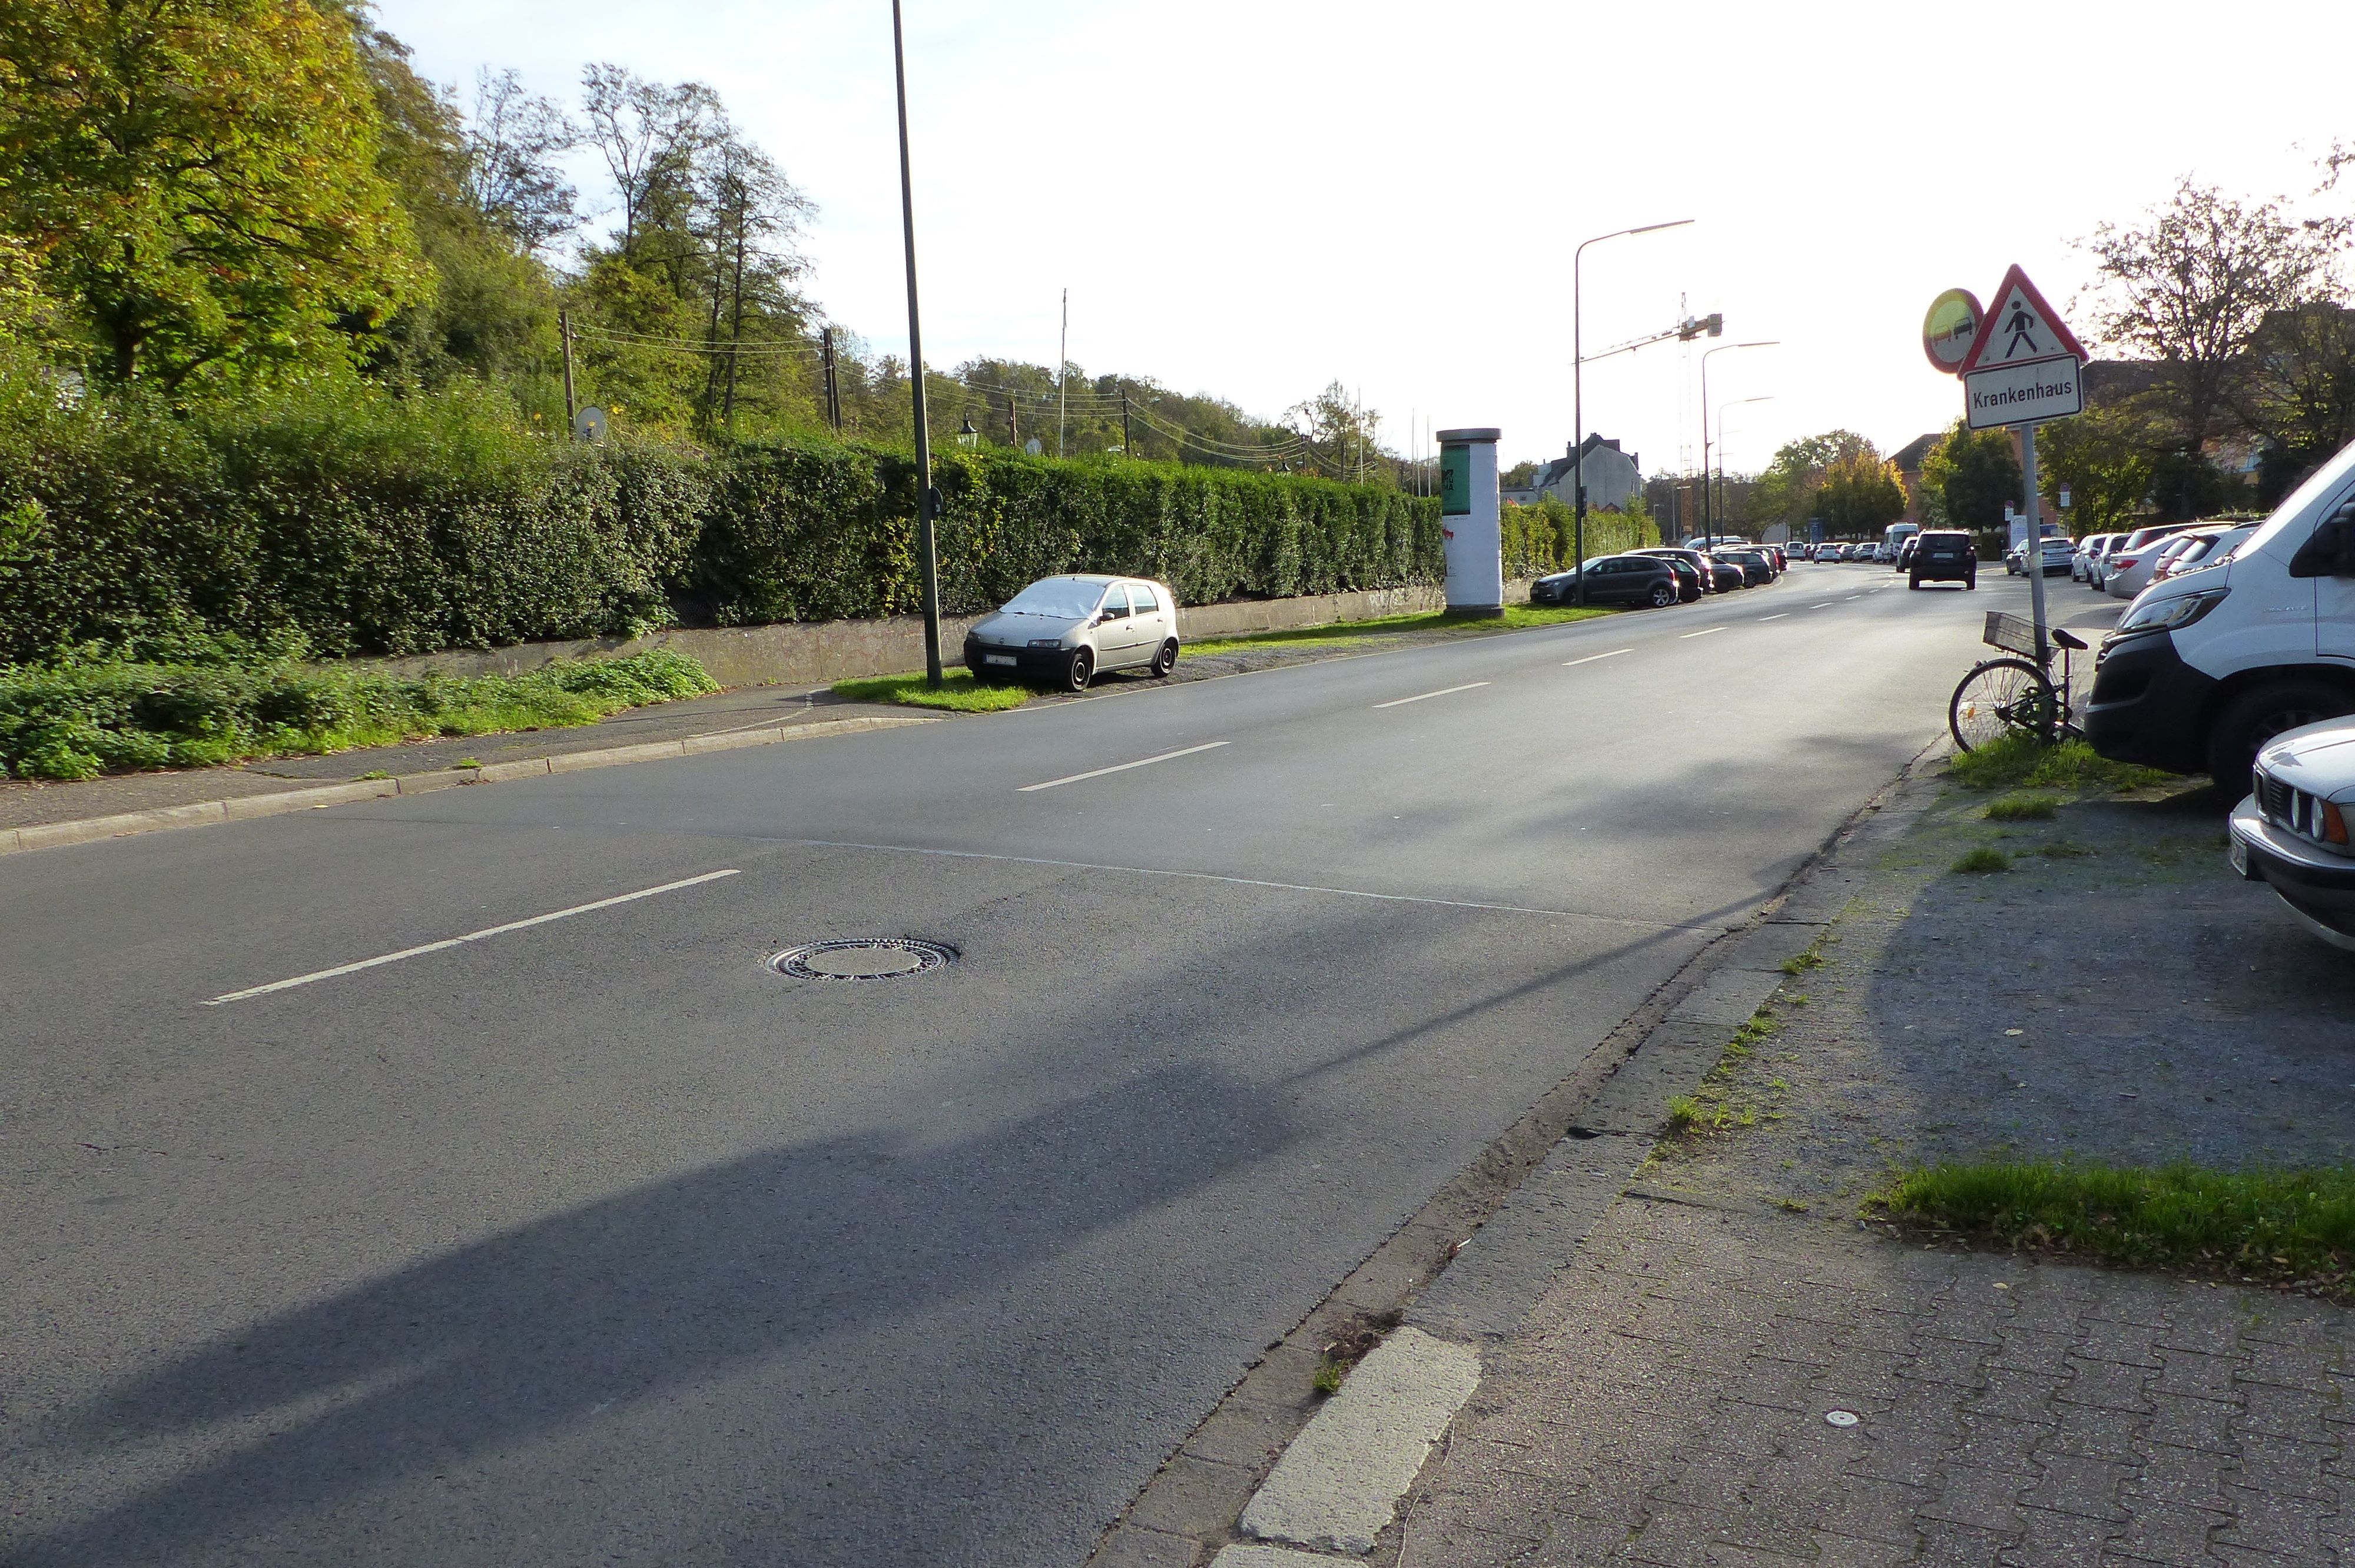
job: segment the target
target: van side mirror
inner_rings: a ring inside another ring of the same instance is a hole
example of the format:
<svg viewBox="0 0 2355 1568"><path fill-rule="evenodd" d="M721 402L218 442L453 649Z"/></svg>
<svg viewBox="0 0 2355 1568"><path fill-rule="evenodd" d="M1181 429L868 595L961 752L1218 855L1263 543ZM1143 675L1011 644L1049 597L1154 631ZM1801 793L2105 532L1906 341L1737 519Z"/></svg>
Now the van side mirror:
<svg viewBox="0 0 2355 1568"><path fill-rule="evenodd" d="M2294 556L2287 570L2293 578L2355 576L2355 501L2350 501L2319 524Z"/></svg>

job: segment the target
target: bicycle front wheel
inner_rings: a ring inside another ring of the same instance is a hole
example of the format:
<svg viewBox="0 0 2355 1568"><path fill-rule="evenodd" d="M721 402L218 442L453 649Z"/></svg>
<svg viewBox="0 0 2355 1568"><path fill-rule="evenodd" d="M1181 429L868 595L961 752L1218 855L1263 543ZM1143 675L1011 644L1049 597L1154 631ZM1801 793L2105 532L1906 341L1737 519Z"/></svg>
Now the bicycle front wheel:
<svg viewBox="0 0 2355 1568"><path fill-rule="evenodd" d="M1966 753L2007 734L2019 733L2045 736L2051 735L2058 710L2057 695L2047 676L2033 663L2022 659L1998 659L1976 665L1955 689L1949 706L1950 730L1959 749Z"/></svg>

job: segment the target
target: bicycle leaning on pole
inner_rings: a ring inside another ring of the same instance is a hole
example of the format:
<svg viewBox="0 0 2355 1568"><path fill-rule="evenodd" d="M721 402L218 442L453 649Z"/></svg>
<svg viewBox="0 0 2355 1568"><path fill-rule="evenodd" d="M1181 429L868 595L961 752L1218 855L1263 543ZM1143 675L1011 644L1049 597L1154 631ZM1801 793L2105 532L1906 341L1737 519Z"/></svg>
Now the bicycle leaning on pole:
<svg viewBox="0 0 2355 1568"><path fill-rule="evenodd" d="M1987 660L1974 666L1955 687L1949 705L1949 726L1958 749L1966 753L2009 734L2025 734L2044 741L2082 736L2073 721L2072 654L2089 645L2062 629L2051 629L2048 646L2039 647L2032 620L1997 610L1987 613L1983 641L2013 656ZM2062 670L2057 685L2050 673L2057 647Z"/></svg>

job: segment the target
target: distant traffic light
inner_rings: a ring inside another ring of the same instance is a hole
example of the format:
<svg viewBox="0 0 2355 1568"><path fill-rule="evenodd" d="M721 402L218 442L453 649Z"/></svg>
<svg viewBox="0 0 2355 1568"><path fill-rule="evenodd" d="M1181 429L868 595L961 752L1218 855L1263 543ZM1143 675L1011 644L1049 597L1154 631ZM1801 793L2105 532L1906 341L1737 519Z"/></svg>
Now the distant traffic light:
<svg viewBox="0 0 2355 1568"><path fill-rule="evenodd" d="M1721 313L1713 313L1706 317L1688 317L1678 325L1676 334L1680 341L1690 341L1702 335L1714 337L1722 335L1723 324Z"/></svg>

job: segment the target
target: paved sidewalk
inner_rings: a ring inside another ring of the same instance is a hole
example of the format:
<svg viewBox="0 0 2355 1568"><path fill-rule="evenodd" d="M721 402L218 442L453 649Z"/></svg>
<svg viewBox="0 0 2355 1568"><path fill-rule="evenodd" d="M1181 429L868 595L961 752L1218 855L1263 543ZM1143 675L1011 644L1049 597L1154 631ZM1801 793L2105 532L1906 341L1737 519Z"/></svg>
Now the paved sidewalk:
<svg viewBox="0 0 2355 1568"><path fill-rule="evenodd" d="M1411 1510L1401 1568L1526 1563L1778 1564L2330 1564L2350 1540L2338 1504L2355 1408L2345 1402L2347 1314L2300 1298L1906 1246L1785 1214L1628 1199L1589 1238L1577 1267L1498 1359Z"/></svg>
<svg viewBox="0 0 2355 1568"><path fill-rule="evenodd" d="M1844 904L1818 946L1824 966L1786 979L1763 1015L1771 1027L1691 1086L1715 1129L1668 1137L1651 1152L1512 1336L1492 1347L1487 1377L1408 1501L1386 1550L1402 1568L1505 1563L1956 1564L2355 1564L2351 1314L2296 1294L1916 1245L1860 1226L1857 1203L1897 1165L1949 1155L2072 1155L2131 1162L2339 1162L2355 1143L2355 1075L2347 1057L2355 969L2303 935L2265 895L2222 868L2212 791L2064 804L2054 821L1998 826L1934 777L1909 785L1890 815L1897 835L1861 834L1810 883ZM1962 849L1985 844L2017 856L2013 872L1973 878L1946 869Z"/></svg>
<svg viewBox="0 0 2355 1568"><path fill-rule="evenodd" d="M828 694L759 686L631 709L588 726L438 739L344 751L326 756L263 758L240 766L116 775L68 783L0 778L0 829L44 825L216 800L249 799L378 775L428 773L469 758L489 766L741 730L821 723L852 717L906 716L922 710L874 704L847 704Z"/></svg>

